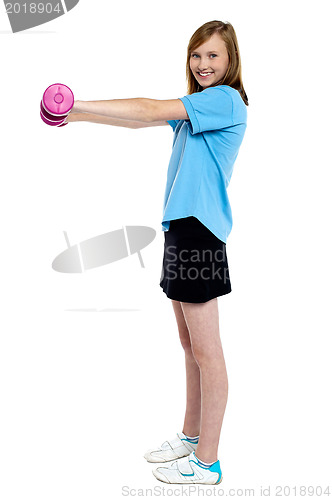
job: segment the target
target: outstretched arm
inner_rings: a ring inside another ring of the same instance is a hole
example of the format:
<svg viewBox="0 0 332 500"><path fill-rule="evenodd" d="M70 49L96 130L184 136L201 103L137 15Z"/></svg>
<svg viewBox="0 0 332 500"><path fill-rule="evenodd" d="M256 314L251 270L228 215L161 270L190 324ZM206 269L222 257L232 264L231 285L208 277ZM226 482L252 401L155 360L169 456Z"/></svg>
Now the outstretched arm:
<svg viewBox="0 0 332 500"><path fill-rule="evenodd" d="M188 119L188 116L184 105L180 99L166 100L159 100L144 98L133 98L131 99L121 99L98 101L75 101L72 112L85 113L90 113L118 119L135 121L147 123L160 122L162 121Z"/></svg>
<svg viewBox="0 0 332 500"><path fill-rule="evenodd" d="M133 129L144 128L148 127L168 125L167 121L148 122L143 122L137 121L120 119L108 117L104 115L100 115L91 113L79 112L75 112L71 111L67 117L65 121L69 123L81 121L86 122L96 123L129 128Z"/></svg>

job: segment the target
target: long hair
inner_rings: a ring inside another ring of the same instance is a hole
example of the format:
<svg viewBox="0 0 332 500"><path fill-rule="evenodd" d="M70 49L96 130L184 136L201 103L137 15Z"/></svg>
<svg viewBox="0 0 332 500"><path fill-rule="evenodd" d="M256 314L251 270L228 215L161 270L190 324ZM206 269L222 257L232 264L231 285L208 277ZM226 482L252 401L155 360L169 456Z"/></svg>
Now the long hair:
<svg viewBox="0 0 332 500"><path fill-rule="evenodd" d="M192 94L203 90L194 77L190 68L190 61L191 53L201 45L211 38L210 37L216 33L218 33L224 41L228 52L229 62L226 74L220 81L216 82L213 86L222 85L227 85L239 91L240 94L244 102L247 106L249 105L247 96L243 86L242 77L242 73L240 53L236 34L232 25L228 22L224 22L215 20L206 23L196 30L189 42L187 52L186 74L187 80L187 86L188 94Z"/></svg>

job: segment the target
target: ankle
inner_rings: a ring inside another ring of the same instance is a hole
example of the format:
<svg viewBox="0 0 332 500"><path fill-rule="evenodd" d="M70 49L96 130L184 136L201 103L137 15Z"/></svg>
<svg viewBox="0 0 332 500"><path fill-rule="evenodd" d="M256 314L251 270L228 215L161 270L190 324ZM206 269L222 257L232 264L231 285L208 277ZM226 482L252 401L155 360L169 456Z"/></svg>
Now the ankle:
<svg viewBox="0 0 332 500"><path fill-rule="evenodd" d="M184 435L185 434L188 437L193 437L191 438L198 437L200 432L199 430L195 432L192 432L189 428L189 432L185 432L184 430L182 431Z"/></svg>
<svg viewBox="0 0 332 500"><path fill-rule="evenodd" d="M209 464L214 463L219 459L210 454L211 455L205 454L201 454L200 450L197 448L195 452L195 454L196 458L204 463Z"/></svg>

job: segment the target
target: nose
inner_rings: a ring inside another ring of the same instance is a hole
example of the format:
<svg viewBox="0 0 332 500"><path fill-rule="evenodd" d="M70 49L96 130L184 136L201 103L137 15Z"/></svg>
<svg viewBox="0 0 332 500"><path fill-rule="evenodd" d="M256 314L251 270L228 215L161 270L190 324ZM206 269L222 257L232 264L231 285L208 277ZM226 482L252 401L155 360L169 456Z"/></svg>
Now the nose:
<svg viewBox="0 0 332 500"><path fill-rule="evenodd" d="M201 58L199 63L198 68L199 71L203 71L207 69L209 66L209 61L207 59Z"/></svg>

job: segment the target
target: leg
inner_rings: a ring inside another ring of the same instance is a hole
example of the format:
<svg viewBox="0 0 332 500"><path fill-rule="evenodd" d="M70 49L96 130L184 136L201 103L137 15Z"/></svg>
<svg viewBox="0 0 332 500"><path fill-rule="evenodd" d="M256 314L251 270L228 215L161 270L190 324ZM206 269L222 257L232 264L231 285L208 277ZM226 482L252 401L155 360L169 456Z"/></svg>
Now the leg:
<svg viewBox="0 0 332 500"><path fill-rule="evenodd" d="M189 436L196 436L200 434L201 404L200 371L192 351L190 336L186 322L183 313L180 301L172 300L172 303L178 327L181 344L184 350L185 355L186 377L186 410L184 424L182 432Z"/></svg>
<svg viewBox="0 0 332 500"><path fill-rule="evenodd" d="M201 405L202 403L200 436L196 454L201 461L210 462L218 460L218 447L222 423L227 401L228 391L228 380L219 331L219 318L217 297L205 303L194 304L181 302L184 315L190 334L192 348L193 354L200 368L201 382Z"/></svg>

